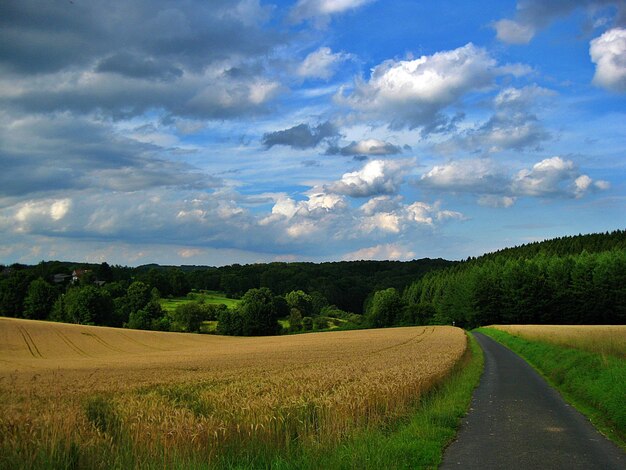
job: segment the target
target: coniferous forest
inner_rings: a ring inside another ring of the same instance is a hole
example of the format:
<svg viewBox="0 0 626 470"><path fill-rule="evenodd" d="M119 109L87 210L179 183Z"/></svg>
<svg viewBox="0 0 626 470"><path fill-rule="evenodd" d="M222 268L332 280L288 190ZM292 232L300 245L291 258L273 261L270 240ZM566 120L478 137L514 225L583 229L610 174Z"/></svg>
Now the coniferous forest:
<svg viewBox="0 0 626 470"><path fill-rule="evenodd" d="M626 324L626 230L609 233L571 236L509 248L461 262L427 259L406 262L388 261L366 261L323 263L276 263L214 267L192 266L171 267L154 265L131 267L51 261L32 266L16 264L0 268L0 315L90 324L161 330L200 331L188 325L200 325L203 320L220 320L219 332L225 334L273 334L281 331L277 320L291 318L290 332L311 330L311 325L325 325L325 321L313 321L323 315L350 319L350 327L381 327L407 325L450 324L465 327L493 324ZM218 291L233 299L242 299L240 307L230 310L205 307L195 314L192 308L180 309L179 317L163 310L158 299L186 296L191 291ZM257 318L250 320L250 312L256 312Z"/></svg>

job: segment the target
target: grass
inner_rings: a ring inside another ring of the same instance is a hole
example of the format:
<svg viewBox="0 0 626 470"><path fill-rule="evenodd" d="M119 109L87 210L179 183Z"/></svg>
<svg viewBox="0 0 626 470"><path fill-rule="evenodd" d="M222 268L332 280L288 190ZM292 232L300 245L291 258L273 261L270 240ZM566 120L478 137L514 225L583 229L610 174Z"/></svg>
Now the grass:
<svg viewBox="0 0 626 470"><path fill-rule="evenodd" d="M622 358L614 355L592 352L572 347L571 341L567 346L544 341L530 340L492 328L479 328L478 331L491 337L523 357L548 380L550 384L559 390L567 401L588 417L598 429L626 450L626 361ZM585 335L581 329L578 334ZM591 331L594 327L588 327Z"/></svg>
<svg viewBox="0 0 626 470"><path fill-rule="evenodd" d="M381 453L389 458L388 466L400 465L387 449L407 449L407 461L416 462L410 442L421 431L430 433L441 427L449 440L457 423L447 408L455 403L457 417L467 406L456 399L438 406L431 392L466 360L467 339L462 330L450 327L419 327L353 331L259 338L241 338L138 331L0 318L0 468L247 468L271 465L276 468L361 467ZM433 412L424 419L435 426L429 431L410 417L430 408ZM438 446L423 439L430 463L435 461L431 450ZM436 405L425 408L431 398Z"/></svg>
<svg viewBox="0 0 626 470"><path fill-rule="evenodd" d="M239 304L240 300L226 297L224 293L216 291L202 291L198 292L192 292L184 297L168 298L160 299L160 303L162 308L167 311L170 312L175 310L177 306L193 301L201 301L210 304L224 304L230 309L234 309Z"/></svg>

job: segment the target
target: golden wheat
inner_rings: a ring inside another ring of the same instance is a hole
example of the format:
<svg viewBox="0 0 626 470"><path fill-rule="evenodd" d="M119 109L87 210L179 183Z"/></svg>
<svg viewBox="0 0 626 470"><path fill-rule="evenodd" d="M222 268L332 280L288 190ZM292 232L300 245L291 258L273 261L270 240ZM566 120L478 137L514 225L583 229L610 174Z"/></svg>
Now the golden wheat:
<svg viewBox="0 0 626 470"><path fill-rule="evenodd" d="M581 349L596 353L612 355L620 357L626 357L626 325L494 325L492 327L516 336L520 336L528 340L548 342L556 345Z"/></svg>
<svg viewBox="0 0 626 470"><path fill-rule="evenodd" d="M467 350L464 331L451 327L418 327L322 333L278 337L242 338L138 331L0 318L0 443L18 450L26 457L38 447L54 450L59 442L77 442L85 449L130 445L134 457L163 454L190 455L200 453L209 461L229 451L256 448L287 449L295 445L317 446L336 443L359 427L384 425L406 414L419 400L420 396L447 375Z"/></svg>

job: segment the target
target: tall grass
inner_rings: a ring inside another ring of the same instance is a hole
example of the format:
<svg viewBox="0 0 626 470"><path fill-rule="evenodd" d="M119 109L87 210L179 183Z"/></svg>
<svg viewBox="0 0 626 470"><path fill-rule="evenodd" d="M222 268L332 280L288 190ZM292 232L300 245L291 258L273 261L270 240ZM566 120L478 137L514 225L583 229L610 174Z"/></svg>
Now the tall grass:
<svg viewBox="0 0 626 470"><path fill-rule="evenodd" d="M492 328L480 328L478 331L491 337L522 356L542 374L563 394L565 398L587 416L603 432L626 450L626 360L616 356L576 349L570 343L566 346L539 341L533 341Z"/></svg>

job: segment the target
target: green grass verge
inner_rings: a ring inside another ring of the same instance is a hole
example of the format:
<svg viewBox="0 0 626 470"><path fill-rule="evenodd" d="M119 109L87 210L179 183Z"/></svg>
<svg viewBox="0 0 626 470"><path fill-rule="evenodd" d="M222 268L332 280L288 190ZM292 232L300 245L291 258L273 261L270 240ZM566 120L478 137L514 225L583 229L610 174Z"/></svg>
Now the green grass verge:
<svg viewBox="0 0 626 470"><path fill-rule="evenodd" d="M551 344L537 341L531 341L491 328L481 328L476 331L486 334L523 357L559 391L567 401L588 417L597 428L626 451L626 360L619 358Z"/></svg>

